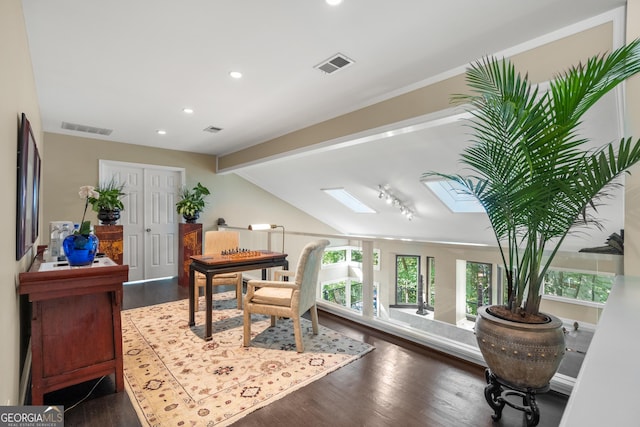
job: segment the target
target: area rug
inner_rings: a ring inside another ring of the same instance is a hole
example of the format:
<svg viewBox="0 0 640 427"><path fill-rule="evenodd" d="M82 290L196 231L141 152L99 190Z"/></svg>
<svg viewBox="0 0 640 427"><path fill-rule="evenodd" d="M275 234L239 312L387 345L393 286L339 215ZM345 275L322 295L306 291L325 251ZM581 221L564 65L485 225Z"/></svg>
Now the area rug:
<svg viewBox="0 0 640 427"><path fill-rule="evenodd" d="M122 311L122 320L125 387L143 426L225 426L357 359L374 348L370 345L350 338L321 325L318 336L311 334L311 321L302 318L305 353L296 353L292 322L288 319L280 319L276 327L271 327L268 316L252 315L252 341L250 347L243 347L243 312L237 309L234 292L213 295L213 340L204 342L204 298L200 302L201 311L196 312L196 326L188 327L188 299L174 302Z"/></svg>

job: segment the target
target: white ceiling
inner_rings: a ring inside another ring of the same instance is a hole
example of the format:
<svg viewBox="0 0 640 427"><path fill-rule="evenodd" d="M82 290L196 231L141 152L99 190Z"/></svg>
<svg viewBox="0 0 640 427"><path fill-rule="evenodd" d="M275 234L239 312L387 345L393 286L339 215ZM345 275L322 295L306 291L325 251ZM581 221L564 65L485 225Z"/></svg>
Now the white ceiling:
<svg viewBox="0 0 640 427"><path fill-rule="evenodd" d="M427 1L423 0L346 0L335 8L321 0L238 0L234 1L176 0L22 0L44 131L216 155L227 154L402 93L426 80L488 54L499 52L625 4L624 0L542 0L534 1L488 0ZM429 240L493 243L483 214L450 214L419 182L420 175L427 170L451 171L466 138L458 122L430 126L416 123L392 136L375 137L243 168L235 172L346 234L392 236ZM344 187L373 207L378 214L353 214L324 194L320 188ZM572 245L576 248L603 244L605 237L622 227L621 196L602 214L608 218L604 231ZM415 210L416 218L407 222L395 208L384 205L378 198L377 184L389 184L400 199ZM615 99L610 98L593 118L608 117L597 128L607 142L616 137ZM339 52L356 61L353 65L329 76L312 67ZM60 129L62 122L113 129L109 138ZM245 74L241 80L231 79L227 74L234 69ZM211 125L224 130L213 135L202 130ZM194 115L183 114L183 107L194 108ZM167 135L156 135L156 129L166 129Z"/></svg>

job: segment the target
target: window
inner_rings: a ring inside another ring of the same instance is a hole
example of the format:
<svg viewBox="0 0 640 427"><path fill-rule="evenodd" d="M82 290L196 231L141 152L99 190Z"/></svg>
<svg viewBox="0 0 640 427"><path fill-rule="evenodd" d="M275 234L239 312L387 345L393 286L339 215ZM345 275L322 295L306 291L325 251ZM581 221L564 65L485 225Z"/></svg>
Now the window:
<svg viewBox="0 0 640 427"><path fill-rule="evenodd" d="M346 306L347 299L346 298L346 290L347 284L346 280L340 280L340 281L325 283L322 286L322 299L342 306Z"/></svg>
<svg viewBox="0 0 640 427"><path fill-rule="evenodd" d="M427 296L426 305L432 309L435 307L435 295L436 291L435 276L435 257L426 257L427 273L427 287L426 292Z"/></svg>
<svg viewBox="0 0 640 427"><path fill-rule="evenodd" d="M333 248L329 250L328 249L324 251L322 263L324 265L337 264L346 261L347 257L347 249L343 248L342 249L338 248Z"/></svg>
<svg viewBox="0 0 640 427"><path fill-rule="evenodd" d="M352 246L344 246L342 247L333 247L329 250L326 250L323 255L323 260L322 262L323 266L327 266L335 264L347 263L352 264L362 264L362 251L360 247ZM375 271L380 269L380 249L373 249L373 264Z"/></svg>
<svg viewBox="0 0 640 427"><path fill-rule="evenodd" d="M322 283L322 299L329 302L345 307L348 307L361 313L363 309L363 283L355 279L347 278L340 280ZM377 313L377 300L378 284L374 282L374 294L373 303L374 313Z"/></svg>
<svg viewBox="0 0 640 427"><path fill-rule="evenodd" d="M601 274L589 272L582 272L563 270L550 270L545 274L544 287L544 295L549 295L585 301L600 303L606 303L614 281L615 276L612 274Z"/></svg>
<svg viewBox="0 0 640 427"><path fill-rule="evenodd" d="M478 307L492 304L491 291L491 273L492 265L487 263L467 262L466 265L466 314L471 317L475 318Z"/></svg>
<svg viewBox="0 0 640 427"><path fill-rule="evenodd" d="M351 258L350 259L352 263L357 263L362 264L362 251L360 248L350 247ZM374 249L373 254L373 264L374 270L380 270L380 265L379 261L380 257L380 249Z"/></svg>
<svg viewBox="0 0 640 427"><path fill-rule="evenodd" d="M417 305L418 284L420 272L420 257L413 255L396 255L396 305Z"/></svg>

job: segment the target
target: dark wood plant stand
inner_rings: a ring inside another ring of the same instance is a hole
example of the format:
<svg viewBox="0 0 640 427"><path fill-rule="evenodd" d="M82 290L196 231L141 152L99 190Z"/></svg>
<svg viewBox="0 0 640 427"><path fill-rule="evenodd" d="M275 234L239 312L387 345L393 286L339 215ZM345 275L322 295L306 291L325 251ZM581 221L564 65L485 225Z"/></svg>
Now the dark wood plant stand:
<svg viewBox="0 0 640 427"><path fill-rule="evenodd" d="M494 375L488 367L485 371L485 377L488 385L486 386L484 391L485 397L488 403L494 411L492 417L494 421L498 421L501 417L505 404L524 413L528 427L533 427L537 425L539 421L539 409L534 396L538 393L543 393L549 390L549 385L542 388L532 389L534 388L523 388L510 384ZM507 399L511 396L521 397L523 403L522 406Z"/></svg>

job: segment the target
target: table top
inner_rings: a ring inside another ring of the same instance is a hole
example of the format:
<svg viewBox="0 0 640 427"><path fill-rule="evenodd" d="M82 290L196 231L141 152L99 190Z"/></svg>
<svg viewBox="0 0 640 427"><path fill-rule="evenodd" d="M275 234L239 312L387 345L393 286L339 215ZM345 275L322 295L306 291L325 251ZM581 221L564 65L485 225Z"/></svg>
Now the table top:
<svg viewBox="0 0 640 427"><path fill-rule="evenodd" d="M253 264L259 262L265 262L285 258L289 255L285 253L275 252L264 250L254 250L252 251L242 252L229 255L215 254L194 255L190 257L194 262L211 266L218 265Z"/></svg>

